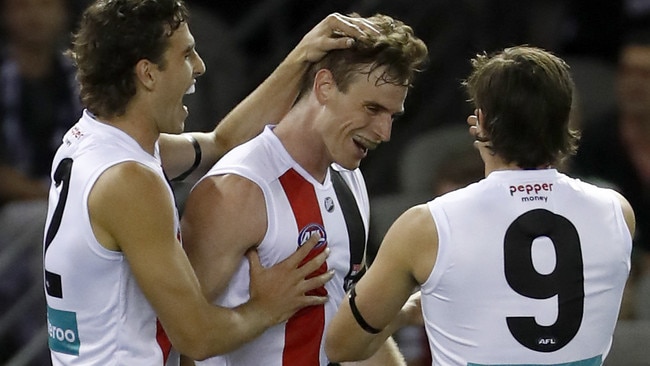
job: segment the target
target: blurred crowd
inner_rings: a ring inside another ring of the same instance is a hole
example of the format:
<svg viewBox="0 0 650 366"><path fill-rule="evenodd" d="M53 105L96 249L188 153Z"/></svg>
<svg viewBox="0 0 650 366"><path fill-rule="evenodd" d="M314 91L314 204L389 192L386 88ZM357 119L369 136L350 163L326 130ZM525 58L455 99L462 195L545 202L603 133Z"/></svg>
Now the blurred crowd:
<svg viewBox="0 0 650 366"><path fill-rule="evenodd" d="M229 1L187 0L192 13L190 25L208 72L197 81L197 92L186 99L190 112L186 130L210 130L234 105L264 79L305 32L330 12L370 14L381 11L409 23L430 48L429 64L416 81L405 106L407 112L395 122L391 142L370 153L362 165L372 202L408 196L407 200L397 204L398 209L480 179L482 165L475 162L478 156L453 148L466 143L462 137L443 152L430 142L426 155L440 155L435 179L411 192L403 176L403 155L427 135L432 142L440 131L464 129L466 116L472 113L459 83L470 71L469 59L479 52L489 52L520 43L542 47L564 58L572 68L577 88L575 125L582 130L583 140L579 154L561 168L571 174L618 189L629 199L637 215L637 232L631 281L621 315L625 319L650 318L650 216L650 0L619 0L597 1L573 0L333 0L321 2L300 0L261 0ZM50 161L64 131L76 121L80 113L73 67L63 55L71 32L88 0L0 0L0 173L0 364L10 359L39 332L45 331L40 248L46 208L46 191ZM426 364L426 354L419 345L422 338L416 336L413 365ZM412 164L421 171L430 171L429 158L420 154ZM380 203L371 215L386 215ZM386 227L374 228L376 240ZM47 354L43 345L36 354Z"/></svg>

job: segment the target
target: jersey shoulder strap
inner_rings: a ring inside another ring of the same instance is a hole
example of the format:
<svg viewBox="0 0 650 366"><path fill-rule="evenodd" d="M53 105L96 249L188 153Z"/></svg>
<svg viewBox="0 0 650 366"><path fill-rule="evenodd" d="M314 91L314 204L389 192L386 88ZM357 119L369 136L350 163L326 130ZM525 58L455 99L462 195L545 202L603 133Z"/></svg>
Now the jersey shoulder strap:
<svg viewBox="0 0 650 366"><path fill-rule="evenodd" d="M334 189L337 195L345 221L349 237L350 253L350 269L344 280L344 290L347 292L351 286L359 280L366 271L366 244L367 240L365 232L365 227L355 198L351 190L346 182L338 171L330 167L330 174Z"/></svg>

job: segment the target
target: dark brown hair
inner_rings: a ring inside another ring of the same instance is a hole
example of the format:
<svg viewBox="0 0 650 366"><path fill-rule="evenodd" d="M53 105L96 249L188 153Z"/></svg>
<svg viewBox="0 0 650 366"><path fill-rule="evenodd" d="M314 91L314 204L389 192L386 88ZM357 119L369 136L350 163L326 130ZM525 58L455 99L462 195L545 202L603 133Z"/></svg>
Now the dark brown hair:
<svg viewBox="0 0 650 366"><path fill-rule="evenodd" d="M169 44L168 39L188 17L188 11L182 0L97 0L84 11L79 29L74 35L71 49L67 53L78 68L77 77L80 84L82 102L89 111L98 116L110 117L124 114L128 103L136 93L133 68L140 59L147 59L165 68L163 56Z"/></svg>
<svg viewBox="0 0 650 366"><path fill-rule="evenodd" d="M569 120L572 104L574 85L569 72L569 67L562 59L542 49L528 46L515 46L491 55L479 54L472 61L473 71L463 83L467 90L470 100L484 115L484 127L492 150L509 163L513 162L522 168L530 168L559 163L565 156L575 153L577 148L578 132L570 129Z"/></svg>
<svg viewBox="0 0 650 366"><path fill-rule="evenodd" d="M303 79L300 95L304 95L311 89L315 75L320 69L327 69L331 71L340 90L345 92L355 76L362 72L368 75L381 66L387 66L386 70L377 82L389 83L397 85L411 85L416 73L420 72L427 60L427 48L424 42L415 36L412 28L400 21L386 15L378 14L367 18L381 34L358 39L351 48L331 51L321 60L310 67ZM348 16L361 17L357 14L353 13Z"/></svg>

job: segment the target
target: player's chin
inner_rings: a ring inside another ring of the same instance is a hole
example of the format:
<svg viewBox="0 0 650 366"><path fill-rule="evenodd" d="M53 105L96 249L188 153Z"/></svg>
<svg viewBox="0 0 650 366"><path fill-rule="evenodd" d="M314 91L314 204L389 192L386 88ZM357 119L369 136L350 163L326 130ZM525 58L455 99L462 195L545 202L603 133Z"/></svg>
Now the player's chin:
<svg viewBox="0 0 650 366"><path fill-rule="evenodd" d="M161 131L161 133L172 134L180 134L184 132L185 122L184 120L179 120L179 121L170 126L163 131Z"/></svg>
<svg viewBox="0 0 650 366"><path fill-rule="evenodd" d="M358 168L359 168L361 161L360 159L348 159L350 160L342 161L337 161L336 163L344 168L348 170L354 170Z"/></svg>

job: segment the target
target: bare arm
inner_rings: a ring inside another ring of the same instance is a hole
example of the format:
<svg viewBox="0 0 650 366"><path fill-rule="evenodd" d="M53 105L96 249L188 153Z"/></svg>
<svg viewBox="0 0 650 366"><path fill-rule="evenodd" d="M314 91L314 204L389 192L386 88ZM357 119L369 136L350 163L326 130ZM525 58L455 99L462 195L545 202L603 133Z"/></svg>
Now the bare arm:
<svg viewBox="0 0 650 366"><path fill-rule="evenodd" d="M355 287L357 295L355 301L358 311L368 324L383 331L377 334L372 334L362 329L352 314L350 304L347 298L342 302L336 315L327 329L325 346L328 357L334 362L361 360L366 359L375 353L392 333L404 325L413 324L420 314L418 294L412 296L413 290L428 277L437 256L437 230L425 204L410 209L399 218L388 231L381 245L376 258L368 271Z"/></svg>
<svg viewBox="0 0 650 366"><path fill-rule="evenodd" d="M216 354L227 352L254 338L268 327L277 323L279 316L268 309L268 300L260 296L234 309L227 309L210 305L205 299L195 274L178 240L174 227L174 207L167 191L166 183L154 172L138 163L127 162L108 169L98 180L92 190L88 202L93 230L100 243L109 249L122 251L127 259L138 284L156 312L172 343L178 351L200 360ZM286 281L291 282L296 289L285 301L305 306L323 301L319 299L306 297L302 294L309 288L303 278L319 264L309 262L309 268L295 270L301 258L296 258L291 262L285 263ZM253 264L254 271L266 271ZM116 184L116 182L129 182L129 184Z"/></svg>
<svg viewBox="0 0 650 366"><path fill-rule="evenodd" d="M274 324L283 322L304 306L304 301L289 301L293 298L312 298L312 303L323 302L327 299L305 296L305 286L313 286L323 283L331 278L332 273L324 274L316 283L310 280L296 281L296 279L303 279L307 276L302 267L297 271L298 258L295 254L288 258L293 265L289 266L282 262L265 271L261 265L255 249L265 236L267 225L266 206L263 194L260 188L249 180L237 175L225 175L205 178L193 189L187 201L182 221L182 227L184 247L201 285L204 294L208 300L213 301L225 290L234 273L247 255L250 265L250 297L264 299L264 309L272 317ZM295 277L293 281L286 280Z"/></svg>
<svg viewBox="0 0 650 366"><path fill-rule="evenodd" d="M202 286L208 300L213 301L226 287L235 271L248 251L255 248L265 235L267 223L265 203L261 189L254 183L238 175L224 175L204 178L192 191L187 200L182 220L183 246Z"/></svg>
<svg viewBox="0 0 650 366"><path fill-rule="evenodd" d="M202 148L204 166L210 166L228 151L258 134L265 124L279 121L291 107L298 95L301 78L310 64L319 60L330 50L350 47L356 38L364 36L368 32L377 32L366 20L361 18L352 18L336 13L329 15L308 32L271 75L240 103L219 123L213 131L206 133L194 133ZM190 143L183 137L171 135L162 135L160 139L161 153L164 167L170 178L178 176L189 168L194 160L194 151Z"/></svg>
<svg viewBox="0 0 650 366"><path fill-rule="evenodd" d="M249 261L251 278L250 289L251 298L264 298L265 311L273 315L274 324L285 321L304 305L302 301L292 302L291 297L311 298L313 302L324 302L327 298L304 296L304 288L296 288L296 281L285 281L293 277L303 279L307 276L302 267L296 271L298 257L295 254L288 258L294 263L288 268L283 261L270 268L279 270L262 275L263 270L255 250L265 234L267 225L265 201L261 189L249 180L237 175L225 175L204 178L193 190L188 199L182 221L183 244L205 294L211 302L224 291L241 262L247 257ZM316 283L306 279L305 284L321 284L332 277L332 273L326 273Z"/></svg>
<svg viewBox="0 0 650 366"><path fill-rule="evenodd" d="M397 345L393 339L389 337L370 358L362 361L350 362L346 362L342 363L342 366L407 366L407 364Z"/></svg>

